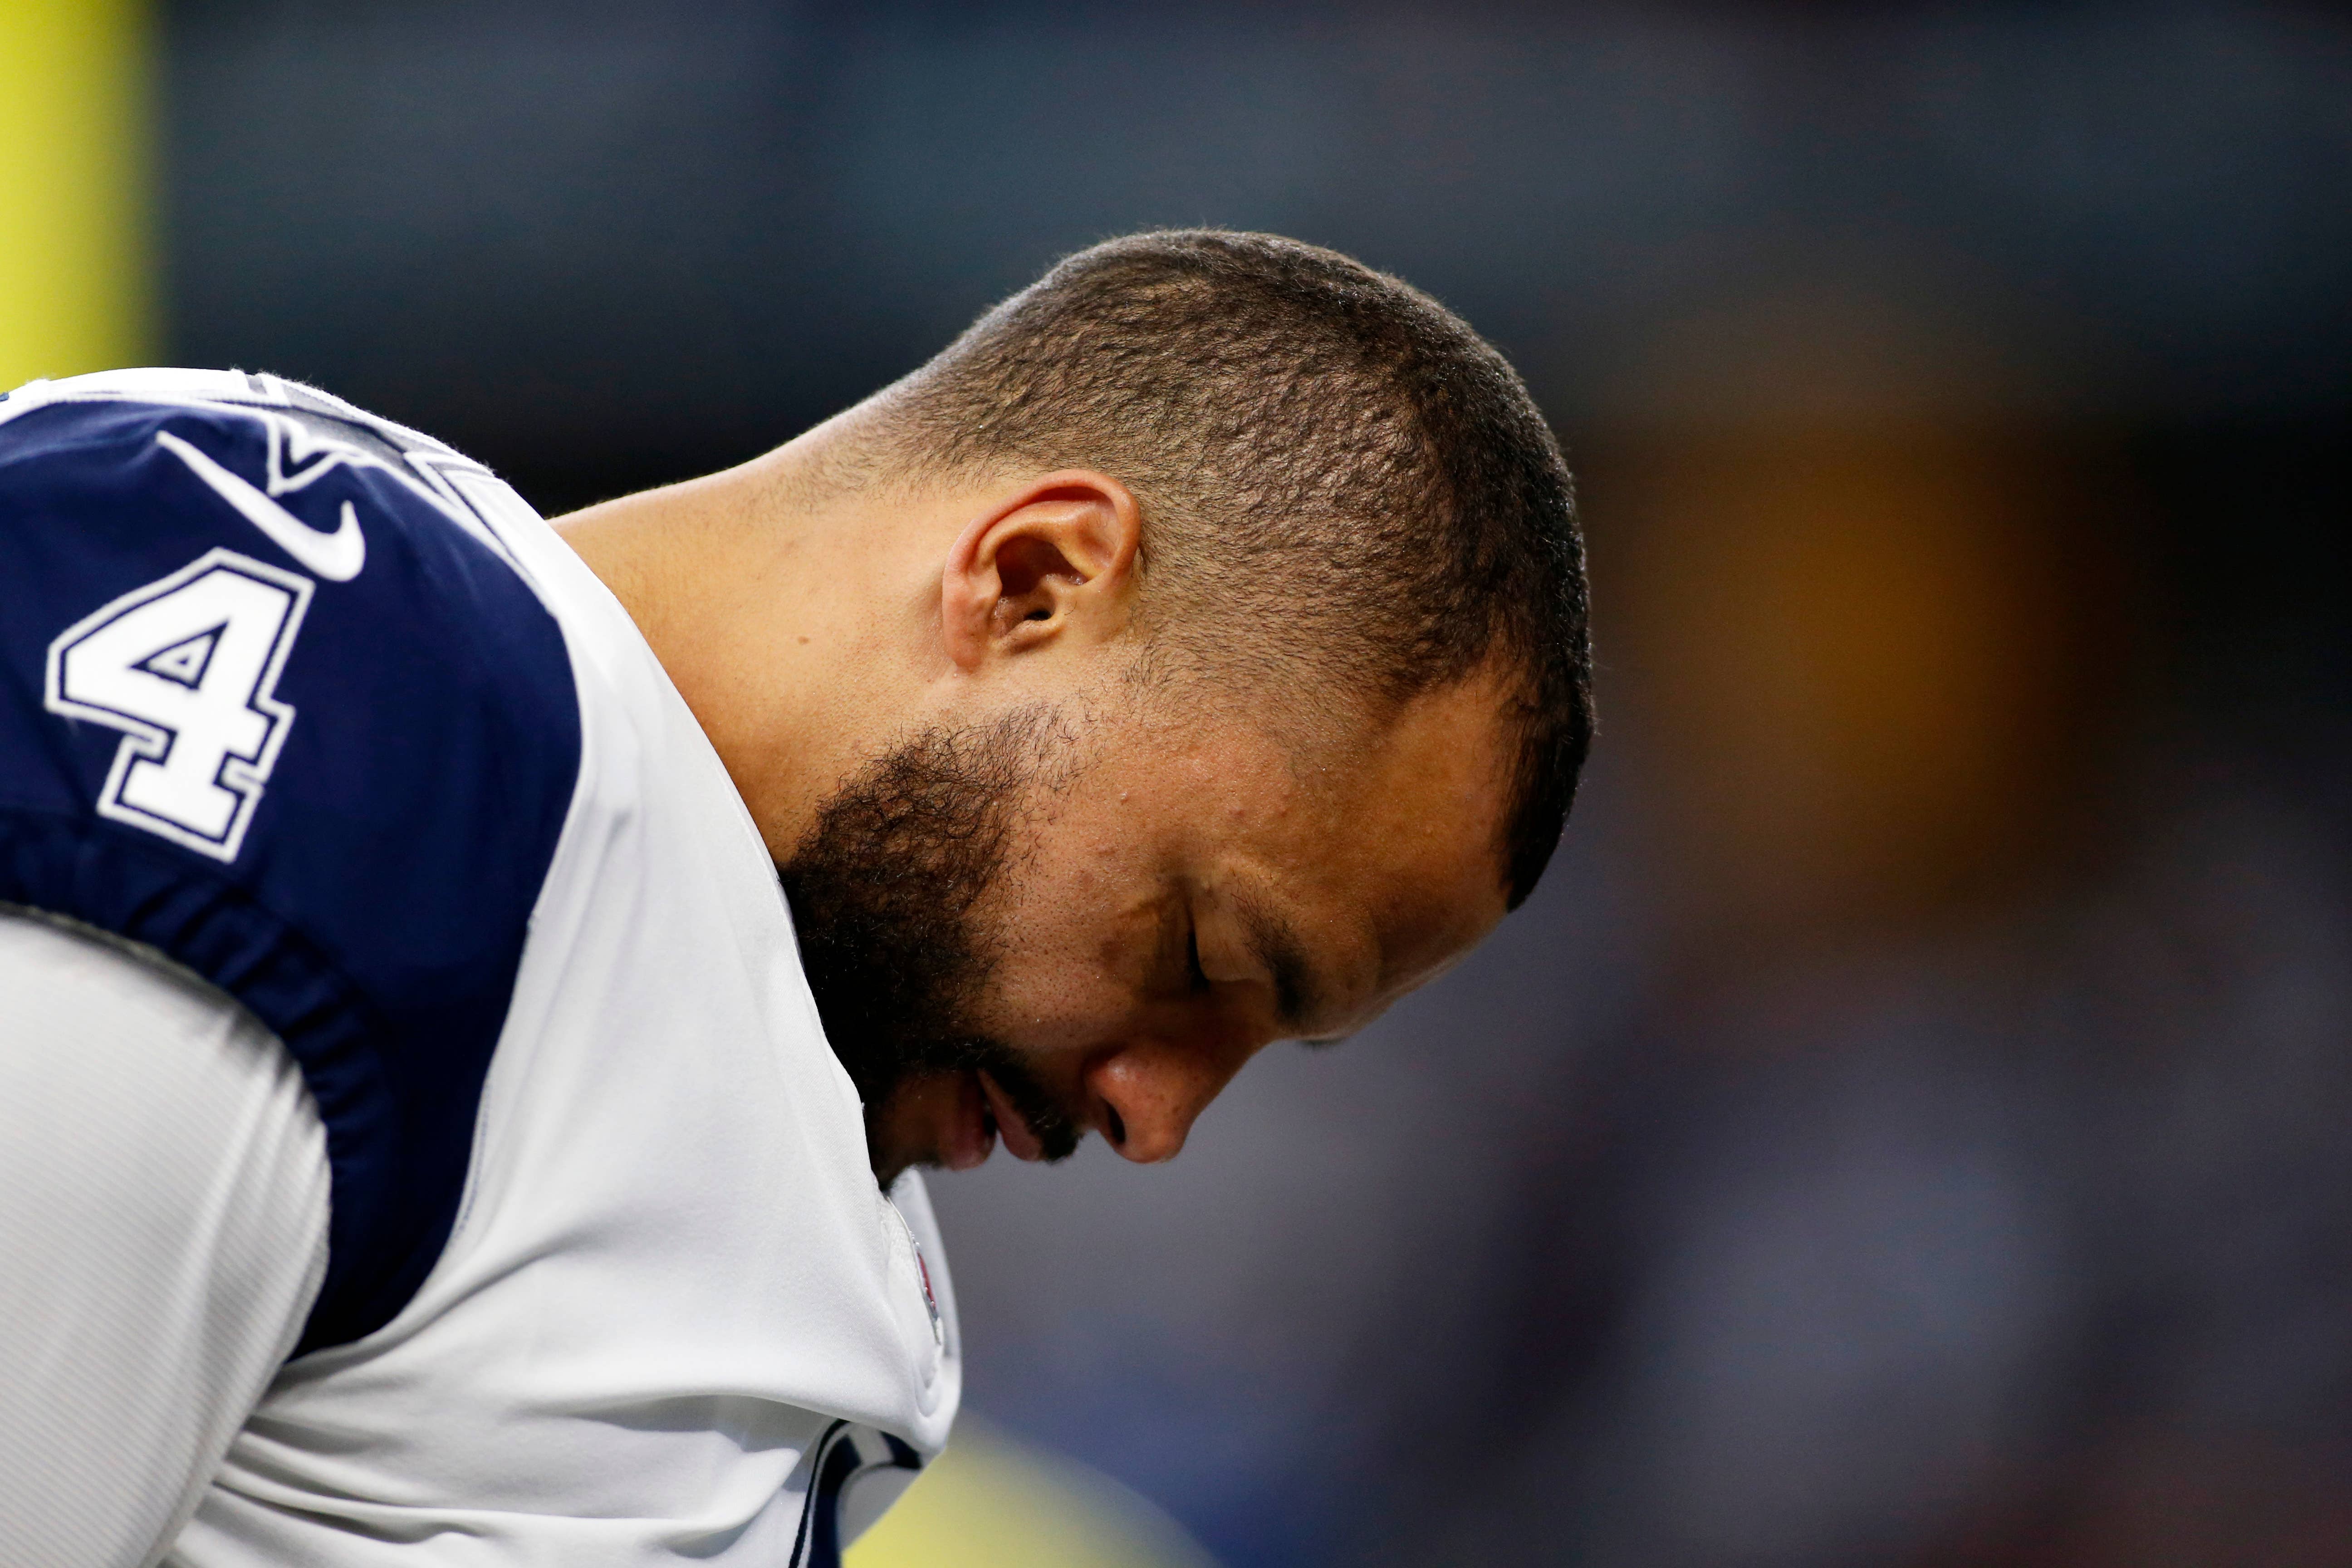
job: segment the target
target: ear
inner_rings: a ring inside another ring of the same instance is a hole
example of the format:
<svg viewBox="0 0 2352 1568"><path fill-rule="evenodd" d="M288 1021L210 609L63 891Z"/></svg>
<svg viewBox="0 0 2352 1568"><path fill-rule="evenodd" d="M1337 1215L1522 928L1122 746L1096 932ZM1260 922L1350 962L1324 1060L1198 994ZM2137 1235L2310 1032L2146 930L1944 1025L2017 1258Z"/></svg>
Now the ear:
<svg viewBox="0 0 2352 1568"><path fill-rule="evenodd" d="M969 673L993 658L1016 655L1074 638L1105 642L1123 630L1130 614L1140 535L1139 506L1124 485L1095 470L1066 470L1026 480L993 498L957 538L943 566L940 610L944 645L953 663Z"/></svg>

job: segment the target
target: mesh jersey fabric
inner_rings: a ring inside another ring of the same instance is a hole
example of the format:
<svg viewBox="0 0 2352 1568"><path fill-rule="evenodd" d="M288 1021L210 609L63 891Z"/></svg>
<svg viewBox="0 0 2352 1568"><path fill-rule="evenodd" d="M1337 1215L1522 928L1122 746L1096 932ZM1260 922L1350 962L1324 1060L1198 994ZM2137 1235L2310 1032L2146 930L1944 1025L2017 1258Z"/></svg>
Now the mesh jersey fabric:
<svg viewBox="0 0 2352 1568"><path fill-rule="evenodd" d="M322 1127L291 1058L249 1014L211 986L98 936L20 911L0 911L0 1535L7 1561L52 1568L141 1568L158 1560L193 1512L235 1434L293 1348L325 1272L329 1179Z"/></svg>

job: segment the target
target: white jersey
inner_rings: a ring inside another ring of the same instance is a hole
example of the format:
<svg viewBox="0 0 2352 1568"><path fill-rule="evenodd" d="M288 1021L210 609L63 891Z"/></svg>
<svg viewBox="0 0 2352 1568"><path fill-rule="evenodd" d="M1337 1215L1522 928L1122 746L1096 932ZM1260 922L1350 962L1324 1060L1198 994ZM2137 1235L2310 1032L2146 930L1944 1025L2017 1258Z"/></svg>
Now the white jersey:
<svg viewBox="0 0 2352 1568"><path fill-rule="evenodd" d="M173 1557L195 1566L433 1561L510 1563L833 1563L852 1523L943 1445L961 1390L954 1304L919 1180L876 1191L856 1091L824 1041L770 857L716 754L623 608L541 520L478 464L307 388L236 374L165 371L33 384L0 405L0 896L152 947L236 998L286 1046L318 1106L333 1179L326 1277L299 1348L236 1436Z"/></svg>

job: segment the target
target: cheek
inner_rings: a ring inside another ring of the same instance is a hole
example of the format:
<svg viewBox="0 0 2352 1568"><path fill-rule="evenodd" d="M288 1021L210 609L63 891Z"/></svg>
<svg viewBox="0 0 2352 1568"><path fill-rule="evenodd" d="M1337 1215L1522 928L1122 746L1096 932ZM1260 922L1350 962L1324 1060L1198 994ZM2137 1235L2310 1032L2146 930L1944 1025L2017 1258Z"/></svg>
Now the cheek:
<svg viewBox="0 0 2352 1568"><path fill-rule="evenodd" d="M1121 1031L1150 984L1160 922L1156 907L1116 895L1108 879L1091 869L1073 868L1074 874L1024 877L1018 898L1006 900L992 935L998 957L984 1010L991 1031L1017 1042L1045 1047L1093 1045Z"/></svg>

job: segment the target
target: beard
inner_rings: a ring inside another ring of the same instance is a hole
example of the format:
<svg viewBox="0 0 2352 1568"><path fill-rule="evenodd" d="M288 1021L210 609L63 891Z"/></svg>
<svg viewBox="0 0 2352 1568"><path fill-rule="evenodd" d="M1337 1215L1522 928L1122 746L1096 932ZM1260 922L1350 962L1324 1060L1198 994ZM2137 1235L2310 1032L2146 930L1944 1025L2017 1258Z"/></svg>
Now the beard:
<svg viewBox="0 0 2352 1568"><path fill-rule="evenodd" d="M865 1106L870 1149L878 1114L898 1089L918 1075L985 1072L1025 1121L1050 1162L1073 1153L1080 1133L1068 1111L1007 1045L971 1024L1001 955L977 918L985 896L1005 876L1014 831L1035 818L1045 800L1066 784L1066 738L1053 710L1033 706L982 724L923 731L853 775L822 805L814 825L778 873L793 915L803 967L832 1048L851 1078Z"/></svg>

